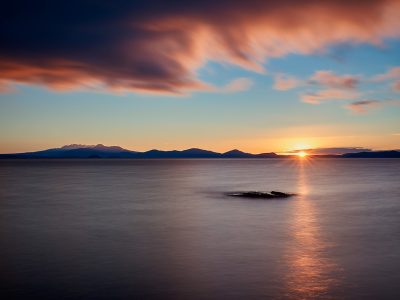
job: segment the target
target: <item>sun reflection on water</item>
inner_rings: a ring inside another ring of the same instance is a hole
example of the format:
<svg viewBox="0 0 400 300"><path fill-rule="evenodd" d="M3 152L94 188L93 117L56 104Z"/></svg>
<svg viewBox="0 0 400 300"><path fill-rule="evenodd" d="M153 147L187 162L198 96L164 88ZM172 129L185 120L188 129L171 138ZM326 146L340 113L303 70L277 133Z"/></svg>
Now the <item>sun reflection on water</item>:
<svg viewBox="0 0 400 300"><path fill-rule="evenodd" d="M298 191L299 195L293 203L294 207L293 214L293 223L291 227L291 231L292 239L287 256L287 261L289 268L286 282L288 286L288 297L298 299L313 299L322 297L326 299L330 290L335 283L335 278L331 275L336 273L336 265L328 258L326 253L330 247L329 243L324 238L319 224L316 210L313 203L309 198L310 188L307 179L307 169L311 162L304 160L298 160Z"/></svg>

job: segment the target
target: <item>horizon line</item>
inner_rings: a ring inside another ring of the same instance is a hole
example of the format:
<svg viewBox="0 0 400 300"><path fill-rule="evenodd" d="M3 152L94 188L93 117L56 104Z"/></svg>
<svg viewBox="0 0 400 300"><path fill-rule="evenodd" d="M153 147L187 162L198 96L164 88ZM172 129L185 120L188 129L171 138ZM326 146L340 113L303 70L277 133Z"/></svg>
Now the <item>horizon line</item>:
<svg viewBox="0 0 400 300"><path fill-rule="evenodd" d="M268 154L274 154L282 156L296 156L300 152L306 152L308 151L307 155L311 156L342 155L348 153L346 150L356 153L361 152L370 152L393 151L400 151L400 149L378 149L359 147L323 147L309 148L297 149L282 151L268 151L255 153L251 152L244 151L237 148L233 148L229 150L225 151L220 151L212 150L196 147L191 147L187 148L166 150L164 149L154 148L147 150L133 150L129 149L116 145L112 145L108 146L101 143L93 145L94 144L67 144L60 147L47 148L38 150L27 151L23 152L17 152L9 153L0 152L0 154L5 155L10 154L8 155L16 154L31 153L43 151L56 149L65 150L88 149L98 148L103 147L106 149L119 148L123 151L127 151L140 153L144 153L152 151L168 152L172 152L176 151L179 152L191 150L198 150L207 151L219 154L225 154L234 151L238 151L249 154L253 155ZM339 151L335 153L319 153L317 152L313 153L313 151L325 151L330 149L335 150L340 149L344 151Z"/></svg>

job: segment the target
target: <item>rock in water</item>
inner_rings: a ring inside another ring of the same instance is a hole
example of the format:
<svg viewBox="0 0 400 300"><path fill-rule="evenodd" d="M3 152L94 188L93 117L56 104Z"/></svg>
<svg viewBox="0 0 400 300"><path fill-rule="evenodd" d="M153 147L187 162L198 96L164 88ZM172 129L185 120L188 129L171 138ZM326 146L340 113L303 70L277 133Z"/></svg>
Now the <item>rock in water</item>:
<svg viewBox="0 0 400 300"><path fill-rule="evenodd" d="M245 192L237 192L229 193L226 195L234 197L254 198L268 199L281 198L285 198L290 197L295 195L295 194L280 192L276 191L266 192L252 191L249 191Z"/></svg>
<svg viewBox="0 0 400 300"><path fill-rule="evenodd" d="M271 194L277 197L289 197L294 195L292 194L288 194L283 192L275 191L271 191Z"/></svg>

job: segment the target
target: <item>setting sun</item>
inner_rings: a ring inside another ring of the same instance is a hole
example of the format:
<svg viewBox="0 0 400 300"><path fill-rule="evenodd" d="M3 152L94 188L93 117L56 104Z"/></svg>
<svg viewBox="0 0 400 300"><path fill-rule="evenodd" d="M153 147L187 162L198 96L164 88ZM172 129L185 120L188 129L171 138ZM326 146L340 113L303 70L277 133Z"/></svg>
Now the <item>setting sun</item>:
<svg viewBox="0 0 400 300"><path fill-rule="evenodd" d="M307 156L308 154L306 152L302 151L298 152L297 155L301 158L303 158Z"/></svg>

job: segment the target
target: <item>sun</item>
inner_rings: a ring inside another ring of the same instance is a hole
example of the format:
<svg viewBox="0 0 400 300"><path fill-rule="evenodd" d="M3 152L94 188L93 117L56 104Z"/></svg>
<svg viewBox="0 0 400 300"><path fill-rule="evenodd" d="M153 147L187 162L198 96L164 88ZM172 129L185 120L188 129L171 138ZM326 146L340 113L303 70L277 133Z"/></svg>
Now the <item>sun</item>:
<svg viewBox="0 0 400 300"><path fill-rule="evenodd" d="M308 154L306 152L302 151L301 151L297 153L297 157L298 156L301 158L305 158Z"/></svg>

